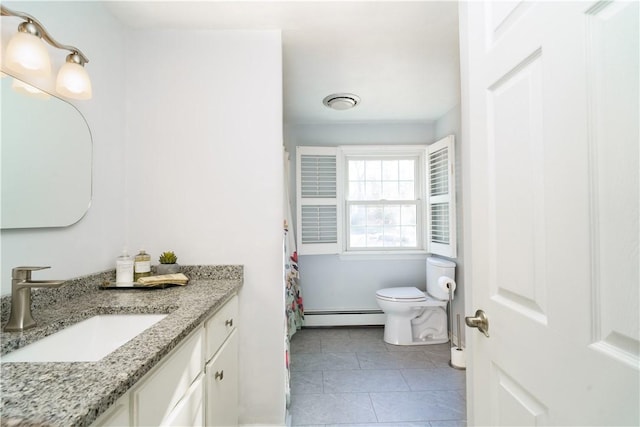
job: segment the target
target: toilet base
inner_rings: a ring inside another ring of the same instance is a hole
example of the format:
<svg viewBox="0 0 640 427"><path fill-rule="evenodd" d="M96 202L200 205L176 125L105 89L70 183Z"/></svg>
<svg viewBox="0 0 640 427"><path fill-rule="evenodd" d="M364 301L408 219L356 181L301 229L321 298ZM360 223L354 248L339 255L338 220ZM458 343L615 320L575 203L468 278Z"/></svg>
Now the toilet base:
<svg viewBox="0 0 640 427"><path fill-rule="evenodd" d="M398 342L393 342L392 338L389 339L385 338L384 341L389 344L401 346L414 345L430 345L448 343L449 339L448 338L442 339L428 339L419 341L403 342L402 343Z"/></svg>
<svg viewBox="0 0 640 427"><path fill-rule="evenodd" d="M387 313L384 332L384 342L395 345L425 345L440 344L449 342L446 312L443 307L430 307L417 311L409 312L402 315Z"/></svg>

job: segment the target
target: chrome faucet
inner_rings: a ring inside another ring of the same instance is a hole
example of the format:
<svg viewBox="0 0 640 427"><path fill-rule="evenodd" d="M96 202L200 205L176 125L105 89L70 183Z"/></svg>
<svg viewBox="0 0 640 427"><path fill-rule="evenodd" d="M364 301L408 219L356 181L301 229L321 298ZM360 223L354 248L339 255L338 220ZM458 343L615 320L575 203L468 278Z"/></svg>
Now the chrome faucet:
<svg viewBox="0 0 640 427"><path fill-rule="evenodd" d="M9 319L3 330L7 332L21 331L35 327L37 322L32 318L31 307L31 288L55 288L59 287L65 283L65 281L55 280L31 280L31 272L34 271L50 268L50 266L40 267L34 267L25 266L12 268L12 284L11 309Z"/></svg>

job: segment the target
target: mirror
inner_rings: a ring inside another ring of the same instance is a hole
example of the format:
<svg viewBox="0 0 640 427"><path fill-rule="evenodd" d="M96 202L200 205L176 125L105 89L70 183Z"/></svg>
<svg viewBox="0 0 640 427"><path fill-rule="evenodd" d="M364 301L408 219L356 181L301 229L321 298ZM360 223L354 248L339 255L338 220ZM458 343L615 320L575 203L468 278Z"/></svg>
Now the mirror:
<svg viewBox="0 0 640 427"><path fill-rule="evenodd" d="M53 227L69 226L79 221L87 211L91 202L92 176L92 138L87 122L79 111L71 104L54 96L39 97L26 95L13 89L14 77L6 75L2 78L1 95L1 215L0 220L2 229Z"/></svg>

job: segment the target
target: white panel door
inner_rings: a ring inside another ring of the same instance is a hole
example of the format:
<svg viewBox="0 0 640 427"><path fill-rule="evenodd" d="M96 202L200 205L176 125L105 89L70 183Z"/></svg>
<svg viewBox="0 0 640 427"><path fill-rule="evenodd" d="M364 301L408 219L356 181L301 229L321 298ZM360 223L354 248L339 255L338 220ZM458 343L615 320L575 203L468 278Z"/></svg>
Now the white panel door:
<svg viewBox="0 0 640 427"><path fill-rule="evenodd" d="M475 330L468 331L468 425L640 425L639 264L639 173L640 165L638 119L639 2L463 2L460 7L463 111L463 156L465 196L465 259L470 260L465 281L469 285L468 316L482 308L489 319L489 338Z"/></svg>

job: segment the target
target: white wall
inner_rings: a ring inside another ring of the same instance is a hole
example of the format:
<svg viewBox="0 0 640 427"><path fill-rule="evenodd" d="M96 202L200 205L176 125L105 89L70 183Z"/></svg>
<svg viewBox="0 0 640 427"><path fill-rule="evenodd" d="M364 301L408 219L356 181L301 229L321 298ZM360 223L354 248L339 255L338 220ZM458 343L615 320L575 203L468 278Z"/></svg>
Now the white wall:
<svg viewBox="0 0 640 427"><path fill-rule="evenodd" d="M394 285L426 286L426 264L424 259L384 260L363 260L341 259L336 255L325 255L321 256L299 256L302 294L306 311L365 310L379 310L375 297L375 290ZM300 145L309 145L330 146L354 144L427 144L435 141L435 123L427 122L346 122L327 124L300 124L286 127L285 141L287 149L292 155L290 195L295 208L295 146Z"/></svg>
<svg viewBox="0 0 640 427"><path fill-rule="evenodd" d="M111 268L124 245L132 252L144 247L155 259L162 250L176 250L182 264L245 264L245 284L241 292L240 363L240 423L278 426L284 422L284 314L282 260L283 180L282 149L282 61L280 32L127 32L99 2L7 2L7 7L35 15L60 42L78 45L90 59L87 69L93 81L93 100L75 103L85 116L93 134L93 203L86 216L76 225L63 229L2 230L2 294L10 294L10 268L20 265L53 265L50 271L39 274L43 278L71 278Z"/></svg>
<svg viewBox="0 0 640 427"><path fill-rule="evenodd" d="M461 132L461 109L459 104L439 119L436 123L435 135L437 139L453 134L455 137L455 147L456 157L455 161L456 177L456 204L457 226L456 234L457 236L457 258L452 260L456 263L456 283L457 287L453 304L453 333L457 338L457 332L456 323L457 319L456 315L460 314L461 330L461 343L464 344L465 330L464 322L465 312L464 247L463 230L464 214L462 169L465 165L462 161L462 152L463 142Z"/></svg>
<svg viewBox="0 0 640 427"><path fill-rule="evenodd" d="M155 261L161 251L174 250L183 264L244 264L245 283L240 296L240 423L266 425L284 423L284 311L282 245L283 241L282 74L281 36L279 31L137 31L127 39L127 140L126 198L128 225L128 245L133 250L146 249Z"/></svg>
<svg viewBox="0 0 640 427"><path fill-rule="evenodd" d="M286 145L289 150L297 145L310 145L331 146L351 144L423 144L430 141L434 137L436 122L419 122L387 121L365 122L349 121L337 122L327 123L309 123L287 124L286 129Z"/></svg>
<svg viewBox="0 0 640 427"><path fill-rule="evenodd" d="M80 222L68 228L2 230L0 234L1 244L0 282L2 295L10 294L11 268L22 265L51 265L52 269L34 274L34 278L51 279L67 279L113 268L115 259L125 239L123 194L124 190L125 126L124 103L124 35L122 26L110 16L102 4L91 2L3 2L7 7L33 15L62 43L75 45L87 55L90 61L86 66L93 83L93 99L89 101L77 101L73 102L86 118L93 137L93 194L91 208ZM14 32L21 21L14 18L2 17L3 42ZM64 62L66 54L59 50L52 50L53 60L60 64Z"/></svg>
<svg viewBox="0 0 640 427"><path fill-rule="evenodd" d="M426 288L426 264L425 259L417 260L387 260L381 261L340 259L337 255L314 255L312 256L299 256L299 263L302 294L306 311L336 311L379 310L375 295L376 290L384 288L402 285Z"/></svg>

